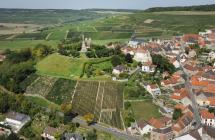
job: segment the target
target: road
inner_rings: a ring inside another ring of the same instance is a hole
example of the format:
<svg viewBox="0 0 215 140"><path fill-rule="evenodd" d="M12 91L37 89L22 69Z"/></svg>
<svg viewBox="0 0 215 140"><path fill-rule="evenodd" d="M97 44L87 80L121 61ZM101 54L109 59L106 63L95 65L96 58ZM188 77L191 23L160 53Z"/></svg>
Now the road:
<svg viewBox="0 0 215 140"><path fill-rule="evenodd" d="M115 128L110 128L96 123L96 124L89 126L87 124L84 120L78 117L75 118L71 121L74 123L79 123L80 125L95 129L99 131L101 131L112 134L113 135L118 138L126 140L141 140L141 138L135 137L130 135L125 132L119 130Z"/></svg>
<svg viewBox="0 0 215 140"><path fill-rule="evenodd" d="M198 128L201 124L201 119L199 114L198 107L193 91L192 86L190 82L190 77L192 76L187 73L186 72L184 69L184 68L180 61L180 57L181 53L177 56L177 60L178 60L180 64L180 68L182 69L184 76L185 74L185 80L184 78L185 82L185 87L188 91L188 93L191 99L192 105L194 112L194 117L196 121L196 128Z"/></svg>

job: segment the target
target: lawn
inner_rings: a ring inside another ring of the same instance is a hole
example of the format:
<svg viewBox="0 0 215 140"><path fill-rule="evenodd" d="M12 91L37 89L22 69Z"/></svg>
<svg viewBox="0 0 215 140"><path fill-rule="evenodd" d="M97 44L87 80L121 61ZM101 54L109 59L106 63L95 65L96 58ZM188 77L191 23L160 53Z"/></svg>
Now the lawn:
<svg viewBox="0 0 215 140"><path fill-rule="evenodd" d="M52 54L41 61L36 65L37 70L39 74L46 75L50 75L62 77L73 78L77 78L81 75L84 63L88 61L87 59L83 59L73 58L68 57L56 54Z"/></svg>
<svg viewBox="0 0 215 140"><path fill-rule="evenodd" d="M131 39L108 39L104 40L92 40L93 44L104 45L106 45L111 42L119 42L124 43L129 41Z"/></svg>
<svg viewBox="0 0 215 140"><path fill-rule="evenodd" d="M133 112L136 120L140 120L143 119L147 121L152 117L157 118L161 117L161 114L159 112L159 107L152 103L152 101L142 101L140 102L131 102Z"/></svg>
<svg viewBox="0 0 215 140"><path fill-rule="evenodd" d="M43 44L48 45L53 47L57 47L58 42L57 41L53 41L37 40L17 40L13 41L0 41L0 50L7 49L15 50L17 49L28 48L32 48L36 46L38 44Z"/></svg>
<svg viewBox="0 0 215 140"><path fill-rule="evenodd" d="M42 107L47 108L51 106L56 108L58 110L61 108L57 105L49 101L44 98L33 96L27 96L25 97L33 103L37 105Z"/></svg>
<svg viewBox="0 0 215 140"><path fill-rule="evenodd" d="M56 54L52 54L41 61L36 65L37 73L40 75L45 75L52 76L60 78L75 79L80 79L80 77L82 73L84 68L84 64L88 62L96 62L101 61L101 63L96 64L92 64L96 66L94 67L100 69L110 67L111 65L110 61L104 61L106 62L102 61L110 58L96 58L90 59L85 57L77 58L73 58ZM108 77L104 75L104 76L97 77L100 79L108 79L111 77ZM91 79L93 80L96 80L97 76L96 78ZM83 79L85 79L85 75L84 74Z"/></svg>

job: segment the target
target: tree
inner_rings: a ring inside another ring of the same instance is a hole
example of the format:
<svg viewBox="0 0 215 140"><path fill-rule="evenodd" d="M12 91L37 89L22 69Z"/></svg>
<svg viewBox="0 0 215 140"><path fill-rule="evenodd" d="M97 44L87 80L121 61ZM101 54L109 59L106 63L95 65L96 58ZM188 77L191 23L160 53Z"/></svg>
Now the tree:
<svg viewBox="0 0 215 140"><path fill-rule="evenodd" d="M53 48L52 50L51 46L43 45L44 44L39 44L33 49L33 53L34 57L37 57L35 58L39 57L38 58L43 57L44 57L52 53L53 52Z"/></svg>
<svg viewBox="0 0 215 140"><path fill-rule="evenodd" d="M133 61L132 56L128 53L127 55L126 53L125 60L128 64L129 63L133 63Z"/></svg>
<svg viewBox="0 0 215 140"><path fill-rule="evenodd" d="M182 112L182 110L180 109L175 109L173 113L173 120L177 120L179 118L183 115Z"/></svg>
<svg viewBox="0 0 215 140"><path fill-rule="evenodd" d="M88 123L89 126L92 122L93 124L94 119L94 115L90 113L87 114L83 116L84 120Z"/></svg>
<svg viewBox="0 0 215 140"><path fill-rule="evenodd" d="M72 110L72 104L70 103L64 103L62 104L61 105L61 109L64 114L67 115L71 114Z"/></svg>
<svg viewBox="0 0 215 140"><path fill-rule="evenodd" d="M115 56L112 57L111 62L114 67L115 67L122 64L122 61L120 57L115 55Z"/></svg>
<svg viewBox="0 0 215 140"><path fill-rule="evenodd" d="M88 132L87 135L86 139L89 140L97 140L97 132L94 128L93 131Z"/></svg>

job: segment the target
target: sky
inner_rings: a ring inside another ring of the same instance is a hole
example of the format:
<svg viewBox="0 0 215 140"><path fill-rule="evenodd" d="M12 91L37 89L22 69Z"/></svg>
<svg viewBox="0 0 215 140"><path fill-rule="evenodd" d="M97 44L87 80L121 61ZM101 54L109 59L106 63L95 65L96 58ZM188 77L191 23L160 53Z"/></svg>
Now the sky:
<svg viewBox="0 0 215 140"><path fill-rule="evenodd" d="M39 9L80 9L95 8L116 9L146 9L152 7L156 7L177 6L181 6L198 5L211 4L215 4L215 0L0 0L0 8L18 8Z"/></svg>

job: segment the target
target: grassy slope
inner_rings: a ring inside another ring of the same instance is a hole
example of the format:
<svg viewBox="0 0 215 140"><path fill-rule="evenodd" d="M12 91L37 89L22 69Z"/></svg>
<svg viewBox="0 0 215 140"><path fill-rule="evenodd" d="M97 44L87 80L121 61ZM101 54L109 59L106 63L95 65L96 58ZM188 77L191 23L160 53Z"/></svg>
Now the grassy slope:
<svg viewBox="0 0 215 140"><path fill-rule="evenodd" d="M134 102L130 103L132 104L132 109L134 113L135 119L139 120L143 119L147 121L152 117L158 118L161 117L161 113L160 115L158 108L159 109L157 106L152 103L152 101L144 101L140 102Z"/></svg>
<svg viewBox="0 0 215 140"><path fill-rule="evenodd" d="M5 49L10 49L12 50L17 49L28 48L32 48L36 46L38 44L44 44L49 45L55 47L57 47L57 41L52 41L36 40L18 40L14 41L0 41L0 50Z"/></svg>
<svg viewBox="0 0 215 140"><path fill-rule="evenodd" d="M84 62L88 61L85 59L74 59L64 56L56 54L54 54L47 57L43 60L37 64L36 68L37 68L39 74L52 75L57 76L74 77L80 76L80 74L81 74Z"/></svg>

